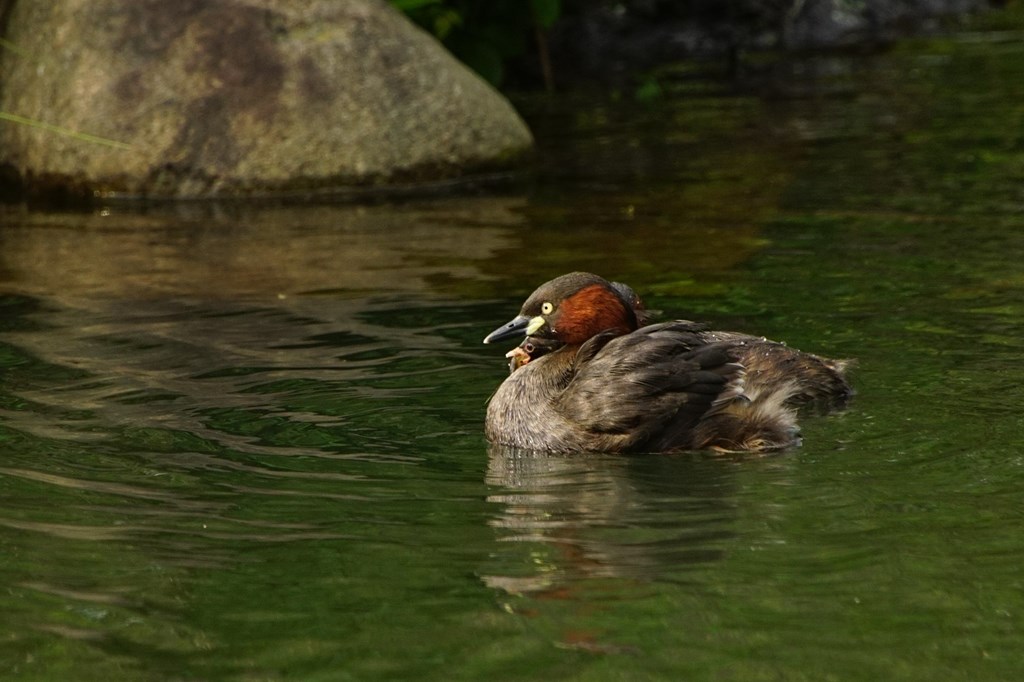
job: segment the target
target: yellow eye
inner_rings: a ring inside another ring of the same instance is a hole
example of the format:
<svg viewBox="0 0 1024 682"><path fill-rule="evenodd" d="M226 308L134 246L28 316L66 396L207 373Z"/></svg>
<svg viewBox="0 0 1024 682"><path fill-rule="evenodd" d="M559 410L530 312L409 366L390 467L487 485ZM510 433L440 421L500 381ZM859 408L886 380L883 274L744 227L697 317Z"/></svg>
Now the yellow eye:
<svg viewBox="0 0 1024 682"><path fill-rule="evenodd" d="M543 314L548 314L552 313L554 309L554 305L550 302L544 302L542 305L541 310Z"/></svg>

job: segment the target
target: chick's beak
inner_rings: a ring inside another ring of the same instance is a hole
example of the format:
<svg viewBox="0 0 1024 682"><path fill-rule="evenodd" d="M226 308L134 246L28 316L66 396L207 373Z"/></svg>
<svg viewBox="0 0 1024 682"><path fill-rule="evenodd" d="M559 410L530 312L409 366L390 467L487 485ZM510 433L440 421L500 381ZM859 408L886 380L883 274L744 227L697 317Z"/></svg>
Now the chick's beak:
<svg viewBox="0 0 1024 682"><path fill-rule="evenodd" d="M487 344L511 338L525 332L533 319L525 315L520 315L493 331L484 338L483 343Z"/></svg>

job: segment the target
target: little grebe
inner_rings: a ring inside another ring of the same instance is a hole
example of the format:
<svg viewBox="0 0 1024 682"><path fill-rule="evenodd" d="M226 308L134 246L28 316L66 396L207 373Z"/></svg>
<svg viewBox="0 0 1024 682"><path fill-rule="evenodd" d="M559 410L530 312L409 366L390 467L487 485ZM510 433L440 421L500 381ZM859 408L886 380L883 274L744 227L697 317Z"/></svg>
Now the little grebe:
<svg viewBox="0 0 1024 682"><path fill-rule="evenodd" d="M683 320L647 325L648 314L632 289L590 273L574 272L545 283L526 300L518 316L484 338L486 344L526 334L522 344L508 353L511 373L492 396L487 409L486 432L490 441L535 450L572 451L645 452L699 449L734 451L771 451L800 444L795 412L802 404L815 403L831 409L844 406L853 392L844 375L845 363L790 349L785 344L739 333L712 331L700 324Z"/></svg>

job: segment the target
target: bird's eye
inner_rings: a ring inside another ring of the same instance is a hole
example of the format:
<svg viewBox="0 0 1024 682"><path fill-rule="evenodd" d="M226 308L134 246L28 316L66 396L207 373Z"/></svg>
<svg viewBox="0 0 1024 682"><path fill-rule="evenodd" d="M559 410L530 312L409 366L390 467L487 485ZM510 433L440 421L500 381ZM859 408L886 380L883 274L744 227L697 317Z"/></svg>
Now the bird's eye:
<svg viewBox="0 0 1024 682"><path fill-rule="evenodd" d="M548 314L552 313L554 309L554 305L550 302L544 302L542 305L541 310L543 314Z"/></svg>

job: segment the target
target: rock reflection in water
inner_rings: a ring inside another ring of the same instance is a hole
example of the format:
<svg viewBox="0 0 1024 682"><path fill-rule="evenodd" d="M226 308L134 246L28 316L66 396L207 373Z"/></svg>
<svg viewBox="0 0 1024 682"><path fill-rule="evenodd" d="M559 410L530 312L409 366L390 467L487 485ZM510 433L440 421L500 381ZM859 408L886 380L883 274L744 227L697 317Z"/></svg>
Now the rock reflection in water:
<svg viewBox="0 0 1024 682"><path fill-rule="evenodd" d="M484 198L472 201L370 206L309 206L255 207L188 204L134 211L127 207L88 214L22 211L0 207L0 289L66 302L187 298L191 300L260 300L272 303L300 294L438 292L430 283L481 279L481 266L498 251L513 246L512 231L521 224L520 199Z"/></svg>
<svg viewBox="0 0 1024 682"><path fill-rule="evenodd" d="M484 579L487 585L514 594L552 595L578 581L595 578L626 578L636 580L669 579L682 569L719 560L723 555L723 543L734 535L731 529L734 516L732 462L696 455L662 455L655 457L628 457L604 455L563 455L491 446L486 482L494 489L487 499L500 507L490 522L502 543L514 543L508 552L502 552Z"/></svg>

